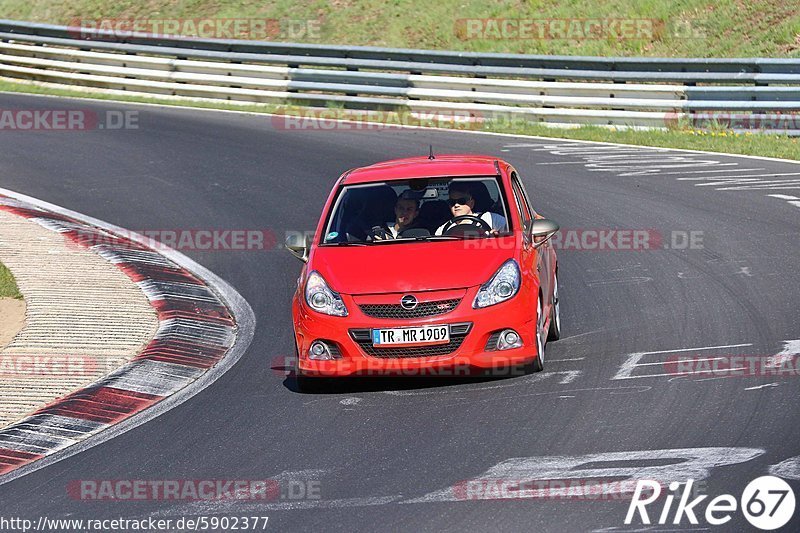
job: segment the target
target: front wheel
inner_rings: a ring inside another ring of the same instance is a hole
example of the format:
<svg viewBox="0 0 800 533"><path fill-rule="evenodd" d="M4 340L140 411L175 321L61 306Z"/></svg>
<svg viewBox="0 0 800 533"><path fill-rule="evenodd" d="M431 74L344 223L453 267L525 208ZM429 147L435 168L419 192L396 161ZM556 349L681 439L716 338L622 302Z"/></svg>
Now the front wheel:
<svg viewBox="0 0 800 533"><path fill-rule="evenodd" d="M549 341L555 341L559 339L561 334L560 311L560 303L558 289L558 274L556 270L554 278L552 301L550 317L550 324L547 339Z"/></svg>
<svg viewBox="0 0 800 533"><path fill-rule="evenodd" d="M538 298L537 311L536 337L537 351L537 357L530 365L530 372L541 372L544 368L544 363L545 345L543 331L544 322L541 298Z"/></svg>

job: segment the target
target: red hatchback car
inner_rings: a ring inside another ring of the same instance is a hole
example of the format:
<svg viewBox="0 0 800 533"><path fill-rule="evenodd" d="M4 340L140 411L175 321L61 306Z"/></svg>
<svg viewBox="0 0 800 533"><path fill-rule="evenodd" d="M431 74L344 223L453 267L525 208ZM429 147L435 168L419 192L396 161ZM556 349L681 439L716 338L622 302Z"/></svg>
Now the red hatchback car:
<svg viewBox="0 0 800 533"><path fill-rule="evenodd" d="M548 240L559 226L535 213L516 170L510 164L494 157L474 155L442 155L394 160L348 171L338 179L326 203L313 238L289 237L285 246L305 263L292 304L297 357L297 380L300 391L317 388L322 378L356 375L468 375L476 371L543 370L545 341L558 339L560 332L557 257Z"/></svg>

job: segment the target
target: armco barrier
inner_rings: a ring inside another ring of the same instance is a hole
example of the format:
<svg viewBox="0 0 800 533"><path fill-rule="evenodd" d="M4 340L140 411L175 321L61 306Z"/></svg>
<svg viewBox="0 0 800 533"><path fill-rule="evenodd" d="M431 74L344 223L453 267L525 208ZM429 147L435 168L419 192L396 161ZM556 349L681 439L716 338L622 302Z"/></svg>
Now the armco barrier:
<svg viewBox="0 0 800 533"><path fill-rule="evenodd" d="M310 106L336 105L344 108L460 113L482 120L500 115L556 125L593 124L637 127L662 128L698 117L736 119L734 129L767 128L773 132L798 134L794 112L800 111L800 59L733 59L609 58L470 53L172 37L132 34L123 38L105 31L0 20L0 77L107 89L137 94Z"/></svg>

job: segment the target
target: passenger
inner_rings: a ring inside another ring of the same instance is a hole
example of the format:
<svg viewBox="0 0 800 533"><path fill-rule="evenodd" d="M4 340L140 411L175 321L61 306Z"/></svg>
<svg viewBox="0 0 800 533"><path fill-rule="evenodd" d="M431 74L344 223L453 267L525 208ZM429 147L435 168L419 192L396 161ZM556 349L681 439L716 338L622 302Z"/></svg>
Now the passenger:
<svg viewBox="0 0 800 533"><path fill-rule="evenodd" d="M372 231L373 238L376 240L383 240L389 238L396 238L404 231L415 227L415 222L419 213L420 202L411 190L407 190L399 195L394 207L395 220L387 222L384 228L375 226Z"/></svg>
<svg viewBox="0 0 800 533"><path fill-rule="evenodd" d="M471 193L469 182L457 182L451 182L448 191L448 202L451 212L453 218L466 215L471 215L479 218L485 222L491 229L491 234L496 235L501 231L506 231L506 220L502 215L489 211L481 213L472 212L476 202ZM450 220L442 225L436 230L435 235L441 235L450 222ZM469 220L465 220L459 223L469 224Z"/></svg>

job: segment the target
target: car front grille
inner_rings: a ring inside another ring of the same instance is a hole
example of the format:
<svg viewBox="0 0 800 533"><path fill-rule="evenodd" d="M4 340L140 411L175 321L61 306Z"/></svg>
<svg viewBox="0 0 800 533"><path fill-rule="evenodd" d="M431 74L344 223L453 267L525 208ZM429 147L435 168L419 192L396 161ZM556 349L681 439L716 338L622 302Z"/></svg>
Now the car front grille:
<svg viewBox="0 0 800 533"><path fill-rule="evenodd" d="M359 304L359 307L365 315L375 318L402 319L410 319L428 317L440 315L450 312L457 307L462 298L451 299L425 302L421 302L413 309L405 309L399 304Z"/></svg>
<svg viewBox="0 0 800 533"><path fill-rule="evenodd" d="M484 351L488 352L493 351L497 351L497 343L503 330L498 330L490 335L485 347Z"/></svg>
<svg viewBox="0 0 800 533"><path fill-rule="evenodd" d="M380 348L372 346L371 329L350 329L350 335L366 355L381 359L438 357L452 353L460 347L471 328L472 323L450 324L450 342L442 344L408 347L392 347Z"/></svg>

